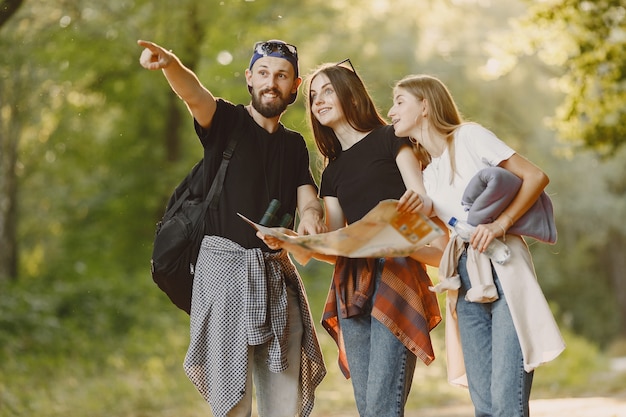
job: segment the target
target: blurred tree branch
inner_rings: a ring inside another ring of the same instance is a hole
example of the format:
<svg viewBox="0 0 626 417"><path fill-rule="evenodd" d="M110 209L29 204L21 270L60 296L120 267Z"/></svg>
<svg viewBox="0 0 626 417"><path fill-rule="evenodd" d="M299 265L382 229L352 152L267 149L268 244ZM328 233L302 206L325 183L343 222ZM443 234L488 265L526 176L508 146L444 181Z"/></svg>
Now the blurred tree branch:
<svg viewBox="0 0 626 417"><path fill-rule="evenodd" d="M2 0L0 3L0 28L11 18L23 3L23 0Z"/></svg>

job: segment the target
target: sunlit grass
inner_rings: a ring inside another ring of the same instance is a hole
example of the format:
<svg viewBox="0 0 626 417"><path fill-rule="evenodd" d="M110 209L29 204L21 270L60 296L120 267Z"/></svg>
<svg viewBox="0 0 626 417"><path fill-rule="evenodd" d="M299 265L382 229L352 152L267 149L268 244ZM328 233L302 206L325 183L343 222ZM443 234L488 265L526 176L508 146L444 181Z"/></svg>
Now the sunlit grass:
<svg viewBox="0 0 626 417"><path fill-rule="evenodd" d="M56 371L51 373L45 357L31 358L26 364L17 359L2 365L3 382L0 386L0 416L76 417L88 415L92 417L118 416L137 417L190 417L200 415L210 416L210 409L183 373L182 364L187 342L186 328L182 322L180 328L169 328L163 335L163 344L157 349L146 345L146 356L126 358L119 352L109 356L108 363L96 371L92 369L89 357L66 358L55 363ZM598 384L589 384L589 378L596 374L590 371L598 360L585 342L577 340L567 342L572 349L555 362L540 368L536 374L533 398L546 398L568 396L598 395ZM469 404L467 390L451 386L447 383L443 347L443 328L437 328L434 335L438 359L429 366L418 364L411 393L407 405L407 411L452 404ZM314 417L319 417L353 413L355 409L350 381L344 378L336 363L336 348L331 338L320 331L319 337L328 367L328 374L317 391ZM604 379L604 394L609 394L610 387L625 382L623 378L611 385ZM141 344L141 335L137 334L125 342L132 344ZM38 369L39 362L45 365ZM94 352L95 356L105 352Z"/></svg>
<svg viewBox="0 0 626 417"><path fill-rule="evenodd" d="M90 285L92 298L77 297L83 290L79 284L50 294L47 287L38 289L31 285L18 285L0 290L0 417L34 416L41 417L174 417L211 416L210 409L184 374L182 366L188 343L188 316L172 307L151 282L136 280L130 288L127 280ZM625 392L626 374L615 376L608 373L608 359L591 343L564 330L568 348L557 360L536 370L533 398L550 398L571 396L606 395ZM449 385L446 380L444 328L443 322L431 333L437 359L429 366L418 363L406 411L455 404L470 404L467 390ZM318 324L318 335L329 372L316 393L316 404L313 417L326 417L355 414L351 382L343 377L337 364L337 350L334 342ZM325 265L306 268L304 275L314 320L318 323L326 296L330 271ZM143 296L128 301L128 290ZM63 308L70 299L75 307L68 312ZM122 319L128 323L111 325ZM63 311L64 317L58 317L59 311ZM126 309L121 316L120 308Z"/></svg>

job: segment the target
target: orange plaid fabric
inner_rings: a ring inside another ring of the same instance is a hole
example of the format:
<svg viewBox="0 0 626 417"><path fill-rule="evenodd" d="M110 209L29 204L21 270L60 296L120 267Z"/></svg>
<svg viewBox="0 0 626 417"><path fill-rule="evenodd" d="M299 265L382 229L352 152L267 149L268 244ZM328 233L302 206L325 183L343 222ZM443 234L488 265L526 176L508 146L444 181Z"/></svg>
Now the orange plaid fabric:
<svg viewBox="0 0 626 417"><path fill-rule="evenodd" d="M380 282L371 311L371 315L385 325L407 348L428 366L435 358L429 332L440 323L442 319L436 295L428 289L432 282L426 271L425 266L411 258L386 258ZM322 317L322 325L338 345L339 351L338 363L346 379L350 376L339 320L339 313L343 319L362 314L368 314L368 302L373 294L377 262L375 258L355 259L338 257L336 262L332 281Z"/></svg>

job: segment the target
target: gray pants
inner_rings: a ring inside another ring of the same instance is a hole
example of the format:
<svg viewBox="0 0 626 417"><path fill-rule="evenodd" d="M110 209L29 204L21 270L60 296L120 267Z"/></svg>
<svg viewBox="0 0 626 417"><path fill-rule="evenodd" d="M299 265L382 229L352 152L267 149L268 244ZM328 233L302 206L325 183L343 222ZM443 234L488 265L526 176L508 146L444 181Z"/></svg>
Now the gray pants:
<svg viewBox="0 0 626 417"><path fill-rule="evenodd" d="M287 358L289 366L286 370L280 373L271 372L267 367L268 349L268 342L260 346L248 346L248 370L246 384L244 398L228 413L228 417L250 417L252 410L252 388L253 380L256 391L258 413L259 417L292 417L296 415L299 409L299 387L301 348L303 328L299 305L298 293L287 285L288 313L288 347Z"/></svg>

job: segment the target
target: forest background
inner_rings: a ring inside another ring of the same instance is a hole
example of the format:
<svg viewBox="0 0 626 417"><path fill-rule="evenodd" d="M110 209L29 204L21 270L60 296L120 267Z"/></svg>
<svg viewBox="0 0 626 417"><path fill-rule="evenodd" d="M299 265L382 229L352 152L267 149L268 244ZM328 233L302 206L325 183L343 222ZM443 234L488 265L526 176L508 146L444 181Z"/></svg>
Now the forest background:
<svg viewBox="0 0 626 417"><path fill-rule="evenodd" d="M385 115L391 104L391 87L403 75L428 72L447 83L466 119L480 122L547 172L560 237L554 246L529 240L541 284L568 342L566 353L536 373L535 397L623 393L626 376L605 377L612 358L626 355L626 149L626 9L622 0L374 0L365 2L356 0L177 0L0 0L0 416L187 416L211 413L181 369L188 340L188 317L173 306L151 281L149 263L154 230L171 190L200 157L201 149L187 111L159 72L149 72L139 67L137 39L152 40L175 52L214 94L240 104L250 101L243 76L255 41L278 38L297 45L303 75L322 62L337 62L349 57ZM443 324L433 331L439 360L417 369L409 409L467 401L467 391L446 385ZM350 386L338 373L335 346L320 326L319 332L329 373L319 390L315 416L353 409ZM330 278L331 266L313 261L301 269L315 318L318 323ZM318 174L317 153L308 128L301 94L282 119L286 126L304 133Z"/></svg>

